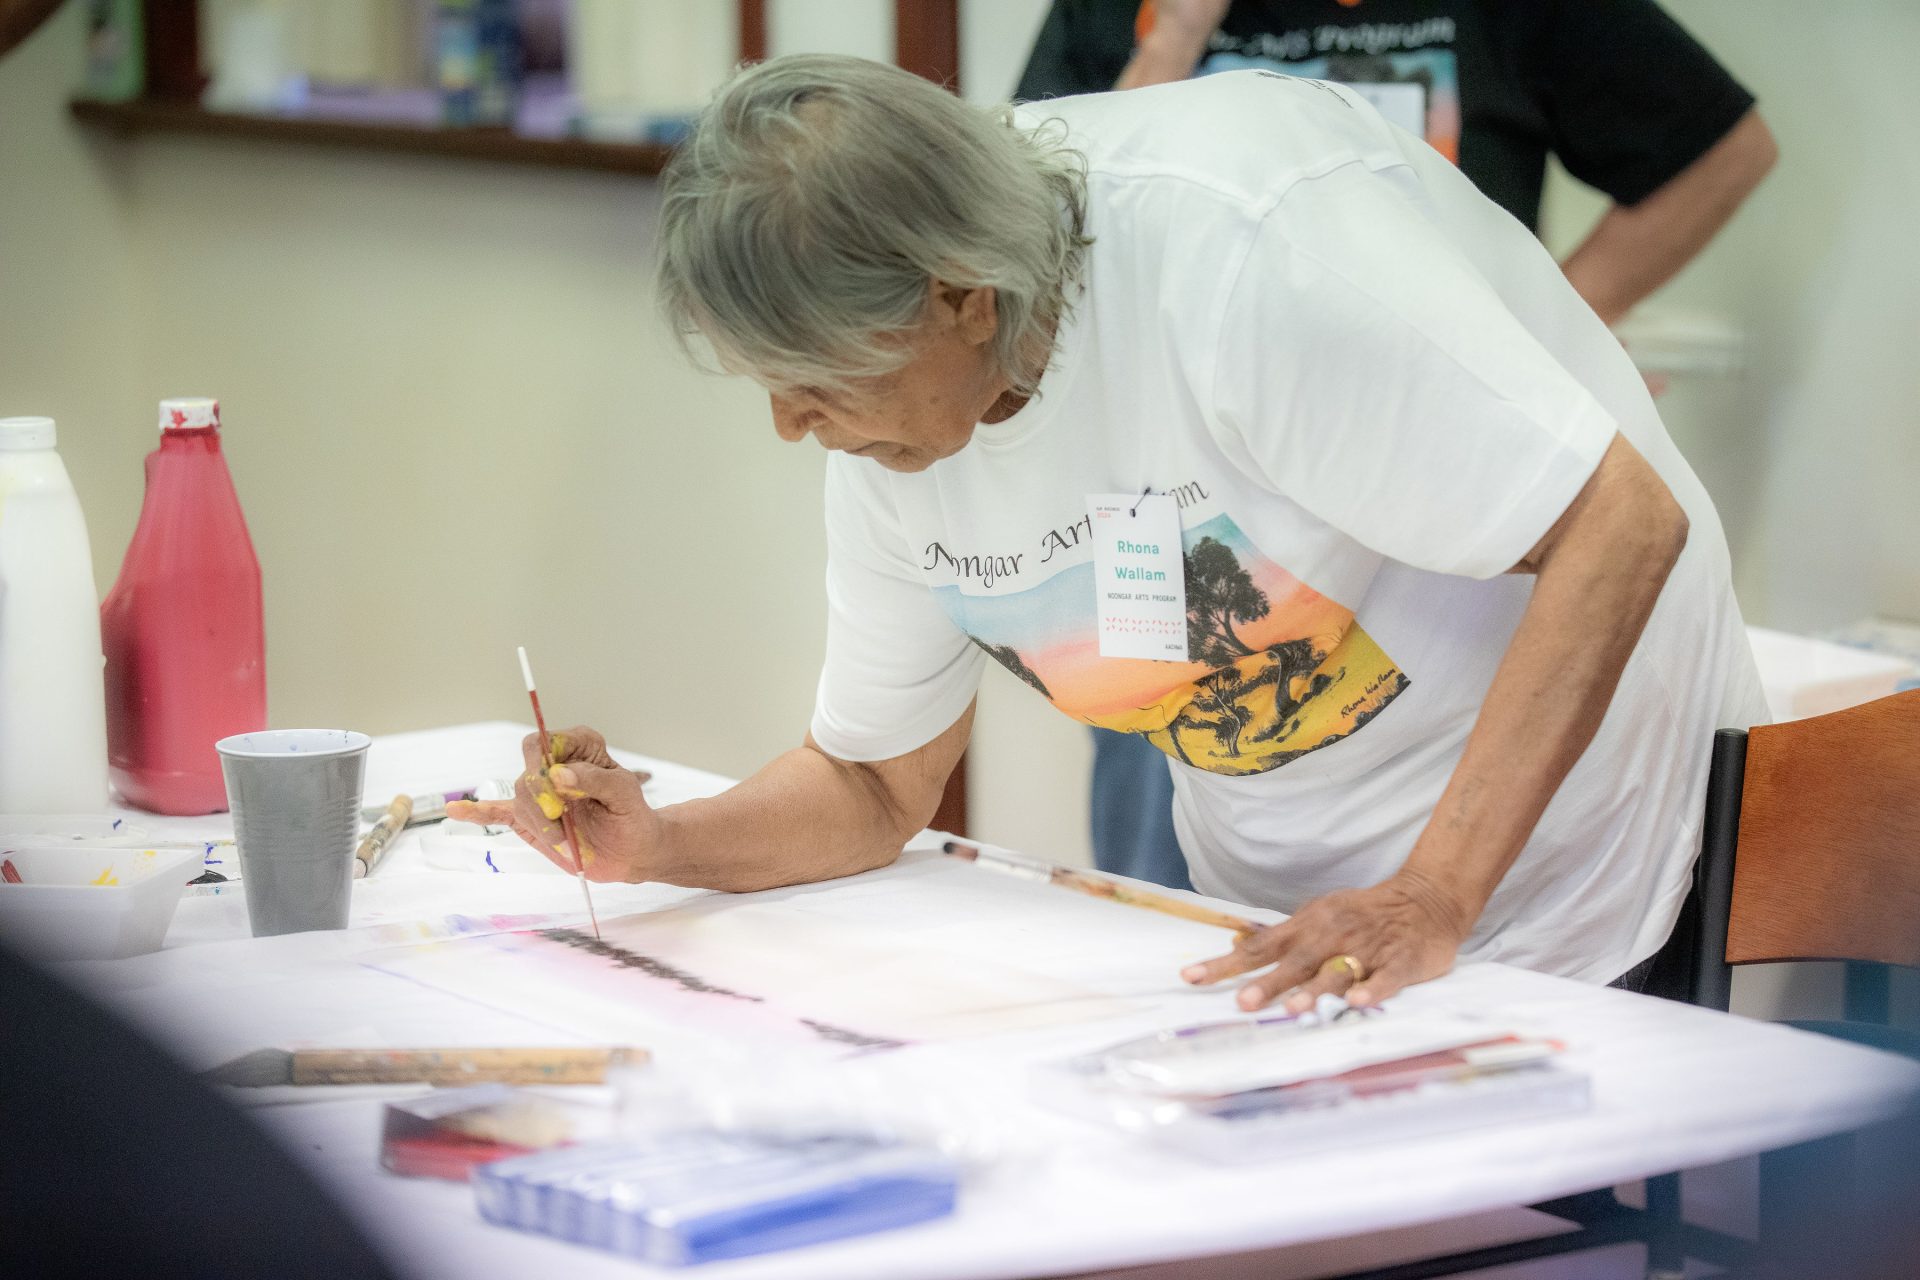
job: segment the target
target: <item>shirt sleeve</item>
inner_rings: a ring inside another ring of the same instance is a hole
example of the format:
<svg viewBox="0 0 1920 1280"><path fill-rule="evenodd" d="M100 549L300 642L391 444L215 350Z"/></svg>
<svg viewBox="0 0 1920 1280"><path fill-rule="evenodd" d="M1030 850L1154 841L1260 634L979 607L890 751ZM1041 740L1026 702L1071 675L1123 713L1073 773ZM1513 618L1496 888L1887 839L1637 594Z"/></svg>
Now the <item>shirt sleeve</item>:
<svg viewBox="0 0 1920 1280"><path fill-rule="evenodd" d="M1300 183L1253 231L1223 312L1211 383L1217 434L1226 453L1284 498L1379 555L1428 571L1486 579L1507 571L1527 554L1578 495L1616 434L1616 423L1589 391L1537 341L1455 243L1423 215L1397 185L1357 164L1332 175ZM1510 252L1545 253L1516 224ZM1564 306L1580 305L1569 289ZM1555 272L1544 287L1563 285Z"/></svg>
<svg viewBox="0 0 1920 1280"><path fill-rule="evenodd" d="M1551 147L1572 175L1626 205L1636 204L1694 163L1755 105L1755 99L1710 53L1653 0L1552 0L1552 13L1534 42L1527 74L1546 115Z"/></svg>
<svg viewBox="0 0 1920 1280"><path fill-rule="evenodd" d="M827 647L811 727L812 738L827 754L850 761L883 760L905 755L933 740L959 719L975 696L986 655L952 622L907 555L904 537L877 487L851 470L876 464L837 457L829 460L826 494L828 545L826 592L828 607Z"/></svg>

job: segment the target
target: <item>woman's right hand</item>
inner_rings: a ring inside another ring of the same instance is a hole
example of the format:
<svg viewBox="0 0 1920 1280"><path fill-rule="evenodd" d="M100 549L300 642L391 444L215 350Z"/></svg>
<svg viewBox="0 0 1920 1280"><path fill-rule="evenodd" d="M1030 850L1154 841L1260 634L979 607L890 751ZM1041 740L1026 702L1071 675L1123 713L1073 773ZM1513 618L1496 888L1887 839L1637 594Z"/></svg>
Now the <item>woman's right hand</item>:
<svg viewBox="0 0 1920 1280"><path fill-rule="evenodd" d="M620 766L609 754L604 737L589 727L577 726L552 734L555 767L547 769L538 735L528 735L522 746L527 769L516 782L513 801L455 801L448 805L449 818L483 824L506 824L568 874L576 873L575 851L567 838L562 813L570 820L580 845L580 867L589 880L601 882L636 882L660 878L663 862L663 823L644 798L642 784L646 776Z"/></svg>

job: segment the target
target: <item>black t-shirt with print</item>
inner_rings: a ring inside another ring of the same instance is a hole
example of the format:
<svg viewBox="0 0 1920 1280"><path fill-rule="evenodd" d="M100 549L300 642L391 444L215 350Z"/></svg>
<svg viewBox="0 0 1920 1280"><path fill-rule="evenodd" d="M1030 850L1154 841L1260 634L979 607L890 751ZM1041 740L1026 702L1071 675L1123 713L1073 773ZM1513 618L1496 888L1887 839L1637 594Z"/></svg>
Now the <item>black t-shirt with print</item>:
<svg viewBox="0 0 1920 1280"><path fill-rule="evenodd" d="M1529 226L1536 226L1547 155L1556 154L1574 177L1631 206L1692 164L1751 108L1755 99L1652 0L1236 0L1197 69L1203 73L1255 65L1354 85L1394 119L1455 160L1480 189ZM1022 100L1110 89L1132 55L1139 0L1055 0L1015 94Z"/></svg>

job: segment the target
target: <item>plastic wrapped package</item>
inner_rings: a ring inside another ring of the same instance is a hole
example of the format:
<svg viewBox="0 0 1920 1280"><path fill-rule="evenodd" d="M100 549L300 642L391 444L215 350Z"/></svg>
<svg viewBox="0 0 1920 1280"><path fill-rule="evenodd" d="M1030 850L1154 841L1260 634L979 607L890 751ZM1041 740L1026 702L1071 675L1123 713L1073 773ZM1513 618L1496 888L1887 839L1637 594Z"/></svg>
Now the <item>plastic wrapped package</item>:
<svg viewBox="0 0 1920 1280"><path fill-rule="evenodd" d="M758 1254L895 1228L948 1215L954 1208L959 1177L952 1163L931 1149L863 1136L787 1137L699 1129L570 1147L502 1160L474 1170L477 1207L487 1221L618 1253L656 1265L679 1266Z"/></svg>
<svg viewBox="0 0 1920 1280"><path fill-rule="evenodd" d="M1356 1009L1344 1018L1282 1017L1207 1024L1156 1034L1041 1066L1034 1075L1035 1094L1054 1108L1117 1126L1214 1161L1234 1163L1285 1158L1382 1141L1400 1141L1505 1122L1585 1111L1591 1101L1588 1077L1556 1060L1565 1047L1558 1041L1509 1032L1499 1025L1451 1013L1362 1016Z"/></svg>

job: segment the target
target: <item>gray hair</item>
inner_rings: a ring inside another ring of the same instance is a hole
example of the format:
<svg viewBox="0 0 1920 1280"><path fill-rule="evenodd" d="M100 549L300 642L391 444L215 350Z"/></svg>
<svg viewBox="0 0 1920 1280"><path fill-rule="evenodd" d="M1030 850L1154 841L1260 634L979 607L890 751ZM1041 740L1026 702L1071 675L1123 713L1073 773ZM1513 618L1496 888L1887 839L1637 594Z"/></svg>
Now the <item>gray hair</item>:
<svg viewBox="0 0 1920 1280"><path fill-rule="evenodd" d="M683 343L696 332L706 336L723 366L778 390L812 387L835 390L892 372L912 355L904 340L920 323L931 278L959 287L994 287L998 317L992 353L1016 391L1031 394L1040 378L1085 256L1085 167L1058 129L1019 129L1007 108L978 109L918 76L885 64L844 56L791 55L740 70L719 90L664 173L657 280L662 307Z"/></svg>

